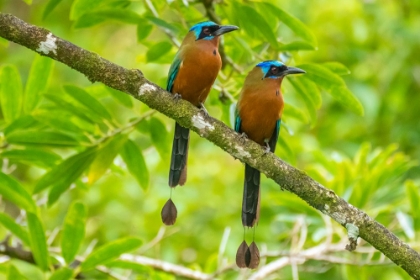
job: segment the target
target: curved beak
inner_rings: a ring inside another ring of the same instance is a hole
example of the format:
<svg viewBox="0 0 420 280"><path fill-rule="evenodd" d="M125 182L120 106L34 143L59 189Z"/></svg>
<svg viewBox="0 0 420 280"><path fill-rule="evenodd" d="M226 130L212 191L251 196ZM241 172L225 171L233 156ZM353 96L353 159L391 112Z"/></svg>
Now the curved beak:
<svg viewBox="0 0 420 280"><path fill-rule="evenodd" d="M291 74L303 74L307 72L299 68L293 67L286 67L288 68L281 73L284 76Z"/></svg>
<svg viewBox="0 0 420 280"><path fill-rule="evenodd" d="M232 31L240 29L239 28L239 27L232 25L221 25L219 28L219 29L214 32L213 33L214 36L219 36Z"/></svg>

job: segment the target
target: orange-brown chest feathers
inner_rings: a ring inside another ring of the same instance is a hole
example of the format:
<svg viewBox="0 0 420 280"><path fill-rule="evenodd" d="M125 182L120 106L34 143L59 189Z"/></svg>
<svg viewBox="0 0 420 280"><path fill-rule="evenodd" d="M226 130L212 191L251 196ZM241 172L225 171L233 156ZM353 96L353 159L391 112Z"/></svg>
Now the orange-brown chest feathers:
<svg viewBox="0 0 420 280"><path fill-rule="evenodd" d="M218 74L221 68L222 64L218 50L219 38L217 36L210 40L196 40L194 35L191 31L184 40L180 48L179 55L182 62L181 63L171 92L180 94L182 98L197 106L205 101Z"/></svg>
<svg viewBox="0 0 420 280"><path fill-rule="evenodd" d="M262 79L263 75L260 68L256 67L248 74L237 105L238 112L241 119L241 126L240 130L245 133L248 137L263 146L264 142L271 138L275 128L277 120L280 119L284 106L283 97L280 90L281 78L277 79L268 78Z"/></svg>

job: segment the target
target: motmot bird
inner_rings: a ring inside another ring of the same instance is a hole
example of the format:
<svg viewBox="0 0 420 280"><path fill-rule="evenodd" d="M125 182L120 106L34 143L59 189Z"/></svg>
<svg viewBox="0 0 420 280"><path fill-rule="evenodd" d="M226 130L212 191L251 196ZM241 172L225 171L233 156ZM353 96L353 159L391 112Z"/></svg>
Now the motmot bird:
<svg viewBox="0 0 420 280"><path fill-rule="evenodd" d="M201 108L206 112L203 104L207 97L222 65L221 58L219 54L218 48L221 35L238 29L238 26L228 25L219 25L211 21L207 21L196 24L192 27L184 39L175 57L168 74L167 90L176 96L188 101L194 105ZM185 184L187 176L187 163L189 140L189 129L183 127L176 123L173 143L169 177L169 186L174 187Z"/></svg>
<svg viewBox="0 0 420 280"><path fill-rule="evenodd" d="M269 60L257 64L249 73L246 78L236 107L235 130L245 135L250 139L265 147L267 152L271 151L274 153L279 134L281 121L284 105L283 96L281 92L281 84L285 75L305 73L302 69L286 66L281 61ZM242 207L242 220L243 226L249 227L253 227L259 218L260 200L260 172L246 163L245 170L244 189Z"/></svg>
<svg viewBox="0 0 420 280"><path fill-rule="evenodd" d="M211 21L207 21L196 24L192 27L184 39L175 57L168 74L167 91L173 93L175 98L181 98L200 108L207 114L203 104L207 97L222 65L221 58L218 49L221 35L239 29L237 26L229 25L219 25ZM169 187L174 187L185 184L187 176L187 162L189 142L189 130L176 123L172 149L169 177ZM162 209L161 215L163 223L167 225L175 224L177 213L176 207L170 198Z"/></svg>

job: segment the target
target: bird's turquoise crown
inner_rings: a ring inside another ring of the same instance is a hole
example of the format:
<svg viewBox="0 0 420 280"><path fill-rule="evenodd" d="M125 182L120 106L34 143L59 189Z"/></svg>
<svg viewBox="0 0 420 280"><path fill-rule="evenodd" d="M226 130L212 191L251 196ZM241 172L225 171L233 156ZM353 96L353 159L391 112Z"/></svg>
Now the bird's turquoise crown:
<svg viewBox="0 0 420 280"><path fill-rule="evenodd" d="M269 60L261 62L260 63L256 65L256 66L261 68L265 78L267 74L272 66L278 67L281 68L285 67L285 63L284 65L282 62L274 60ZM268 78L272 78L277 79L280 77L278 76L274 76L268 76Z"/></svg>
<svg viewBox="0 0 420 280"><path fill-rule="evenodd" d="M196 40L200 38L200 35L202 31L203 27L215 26L219 26L217 24L211 21L204 21L206 22L202 22L198 23L191 27L189 31L193 31L195 35ZM206 40L210 40L214 38L214 36L208 36L202 39Z"/></svg>

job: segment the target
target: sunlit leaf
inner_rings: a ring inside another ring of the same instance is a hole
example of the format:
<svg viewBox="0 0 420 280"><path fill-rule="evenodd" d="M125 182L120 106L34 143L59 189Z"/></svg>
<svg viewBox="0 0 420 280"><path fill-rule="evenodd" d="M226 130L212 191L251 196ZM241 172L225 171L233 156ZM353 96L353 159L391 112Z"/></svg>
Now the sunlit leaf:
<svg viewBox="0 0 420 280"><path fill-rule="evenodd" d="M161 42L160 42L154 45L148 50L146 54L147 62L152 62L163 56L171 50L172 46L173 45L168 42L165 41Z"/></svg>
<svg viewBox="0 0 420 280"><path fill-rule="evenodd" d="M153 25L149 24L146 22L141 21L137 26L137 40L139 43L141 42L148 37L153 29Z"/></svg>
<svg viewBox="0 0 420 280"><path fill-rule="evenodd" d="M343 86L341 87L333 87L331 90L331 95L344 106L346 107L355 113L360 116L364 116L364 109L361 103L360 102L347 87Z"/></svg>
<svg viewBox="0 0 420 280"><path fill-rule="evenodd" d="M321 94L318 88L315 83L303 75L300 75L298 79L304 90L304 92L303 92L307 98L312 100L312 102L315 106L316 110L320 108L322 104Z"/></svg>
<svg viewBox="0 0 420 280"><path fill-rule="evenodd" d="M36 214L28 212L27 214L27 218L29 230L31 247L32 253L34 257L35 261L40 268L45 271L49 269L49 254L47 248L45 233L42 223Z"/></svg>
<svg viewBox="0 0 420 280"><path fill-rule="evenodd" d="M28 246L30 245L29 236L26 230L21 226L14 221L11 217L6 214L0 212L0 223L6 228L15 236L21 240L24 244Z"/></svg>
<svg viewBox="0 0 420 280"><path fill-rule="evenodd" d="M351 73L351 72L346 66L341 63L337 62L326 62L328 63L323 63L322 65L327 68L334 73L340 75L347 75Z"/></svg>
<svg viewBox="0 0 420 280"><path fill-rule="evenodd" d="M420 189L413 181L409 180L410 181L405 182L405 186L406 196L409 199L411 214L417 220L420 216Z"/></svg>
<svg viewBox="0 0 420 280"><path fill-rule="evenodd" d="M96 147L92 147L79 154L73 156L67 159L57 166L53 168L50 172L44 175L40 180L36 186L35 191L39 191L51 185L51 189L48 195L48 206L51 206L70 186L75 180L79 178L84 171L86 171L89 166L93 161L95 157L97 151ZM61 168L64 170L57 170ZM62 175L61 177L58 175Z"/></svg>
<svg viewBox="0 0 420 280"><path fill-rule="evenodd" d="M407 214L400 211L398 211L396 215L399 223L404 231L404 232L409 239L414 239L415 235L413 224L413 218L408 215Z"/></svg>
<svg viewBox="0 0 420 280"><path fill-rule="evenodd" d="M39 125L35 119L31 116L29 115L26 115L22 116L11 123L4 129L4 133L6 136L14 131L24 130L26 129L35 128Z"/></svg>
<svg viewBox="0 0 420 280"><path fill-rule="evenodd" d="M41 145L60 146L76 146L79 144L77 140L72 137L68 135L57 132L45 131L26 130L24 131L16 131L9 134L6 138L9 143L20 144L26 144L24 145L33 144Z"/></svg>
<svg viewBox="0 0 420 280"><path fill-rule="evenodd" d="M159 26L159 27L172 32L174 33L178 33L179 31L175 26L159 18L154 17L150 16L146 16L145 18L153 24Z"/></svg>
<svg viewBox="0 0 420 280"><path fill-rule="evenodd" d="M16 119L21 115L22 109L23 96L22 83L20 75L18 70L15 66L7 65L0 68L0 85L1 83L0 92L0 103L3 116L6 122L11 122Z"/></svg>
<svg viewBox="0 0 420 280"><path fill-rule="evenodd" d="M307 42L301 41L296 41L287 44L281 45L278 49L282 51L291 51L308 50L315 50L316 48L311 44Z"/></svg>
<svg viewBox="0 0 420 280"><path fill-rule="evenodd" d="M24 112L28 113L32 111L37 105L41 99L42 93L46 90L47 86L54 64L54 60L37 54L32 64L31 68L26 85L24 97L24 102L23 106Z"/></svg>
<svg viewBox="0 0 420 280"><path fill-rule="evenodd" d="M32 147L28 147L24 149L5 150L2 152L0 152L0 158L6 158L11 160L25 163L29 165L33 164L42 167L48 168L54 165L61 160L61 157L54 153L40 148Z"/></svg>
<svg viewBox="0 0 420 280"><path fill-rule="evenodd" d="M70 18L71 20L75 20L81 16L88 11L92 11L99 8L103 7L114 1L115 0L74 0L71 9L70 14Z"/></svg>
<svg viewBox="0 0 420 280"><path fill-rule="evenodd" d="M96 9L92 11L89 11L80 16L77 20L74 25L75 28L83 28L90 27L107 20L115 20L130 24L138 24L141 20L140 15L135 12L128 9L114 8L103 8L101 9Z"/></svg>
<svg viewBox="0 0 420 280"><path fill-rule="evenodd" d="M50 280L69 280L74 279L73 276L73 270L67 267L61 267L53 273L49 279Z"/></svg>
<svg viewBox="0 0 420 280"><path fill-rule="evenodd" d="M79 202L76 202L71 205L64 221L64 222L61 240L61 248L63 257L67 264L70 264L74 259L79 249L84 237L85 231L85 227L87 212L85 205Z"/></svg>
<svg viewBox="0 0 420 280"><path fill-rule="evenodd" d="M307 111L309 114L309 120L312 126L316 123L316 107L313 100L309 98L305 88L304 87L299 80L299 78L289 78L288 81L293 85L296 90L296 93L300 96L304 102L306 106Z"/></svg>
<svg viewBox="0 0 420 280"><path fill-rule="evenodd" d="M10 264L9 266L9 270L7 278L7 280L27 280L28 278L21 274L14 265Z"/></svg>
<svg viewBox="0 0 420 280"><path fill-rule="evenodd" d="M244 27L244 31L247 32L254 30L259 31L260 33L267 41L273 47L277 49L278 47L278 41L275 34L274 35L273 30L267 22L263 16L254 9L247 5L242 4L237 6L241 13L247 17L242 20L242 24L246 24L246 27ZM252 17L252 21L246 20ZM249 36L253 36L252 32Z"/></svg>
<svg viewBox="0 0 420 280"><path fill-rule="evenodd" d="M126 164L129 171L136 179L141 187L144 189L147 189L149 184L149 174L146 163L142 154L139 148L135 143L130 140L127 140L123 147L121 152L121 156Z"/></svg>
<svg viewBox="0 0 420 280"><path fill-rule="evenodd" d="M100 178L108 169L126 141L127 139L127 134L117 134L106 141L100 145L96 153L95 159L90 166L88 173L88 182L91 184Z"/></svg>
<svg viewBox="0 0 420 280"><path fill-rule="evenodd" d="M74 155L68 158L59 164L55 166L39 180L34 189L34 193L37 193L48 187L52 185L61 189L67 189L73 181L77 179L93 160L95 157L96 147L91 147L82 152Z"/></svg>
<svg viewBox="0 0 420 280"><path fill-rule="evenodd" d="M0 194L5 198L15 204L19 207L29 212L36 212L36 207L35 203L30 195L26 190L20 183L11 177L1 172L0 173Z"/></svg>
<svg viewBox="0 0 420 280"><path fill-rule="evenodd" d="M133 237L127 237L109 243L102 246L97 249L90 254L81 265L81 270L84 271L92 269L96 266L116 258L122 254L127 252L132 251L139 247L143 243L140 239Z"/></svg>
<svg viewBox="0 0 420 280"><path fill-rule="evenodd" d="M305 123L307 122L307 117L301 110L296 107L291 105L291 104L286 103L284 108L284 112L285 116L289 116L294 118L295 119Z"/></svg>
<svg viewBox="0 0 420 280"><path fill-rule="evenodd" d="M43 13L43 20L47 19L46 18L55 8L62 0L49 0L49 1L46 6Z"/></svg>
<svg viewBox="0 0 420 280"><path fill-rule="evenodd" d="M299 37L310 43L315 49L317 45L316 38L310 29L298 19L290 14L281 9L277 6L271 3L263 2L265 3L258 3L258 5L261 5L264 12L272 13L272 15L278 18L281 22L287 26Z"/></svg>
<svg viewBox="0 0 420 280"><path fill-rule="evenodd" d="M78 87L70 85L67 85L63 87L67 93L82 105L86 108L97 114L99 116L108 120L112 120L112 118L110 114L106 108L99 101L84 90Z"/></svg>
<svg viewBox="0 0 420 280"><path fill-rule="evenodd" d="M45 98L46 97L57 105L57 107L67 111L73 115L78 117L81 119L90 123L94 123L95 119L91 117L91 113L88 109L84 107L82 108L74 105L64 100L58 96L57 95L49 94L44 94Z"/></svg>

